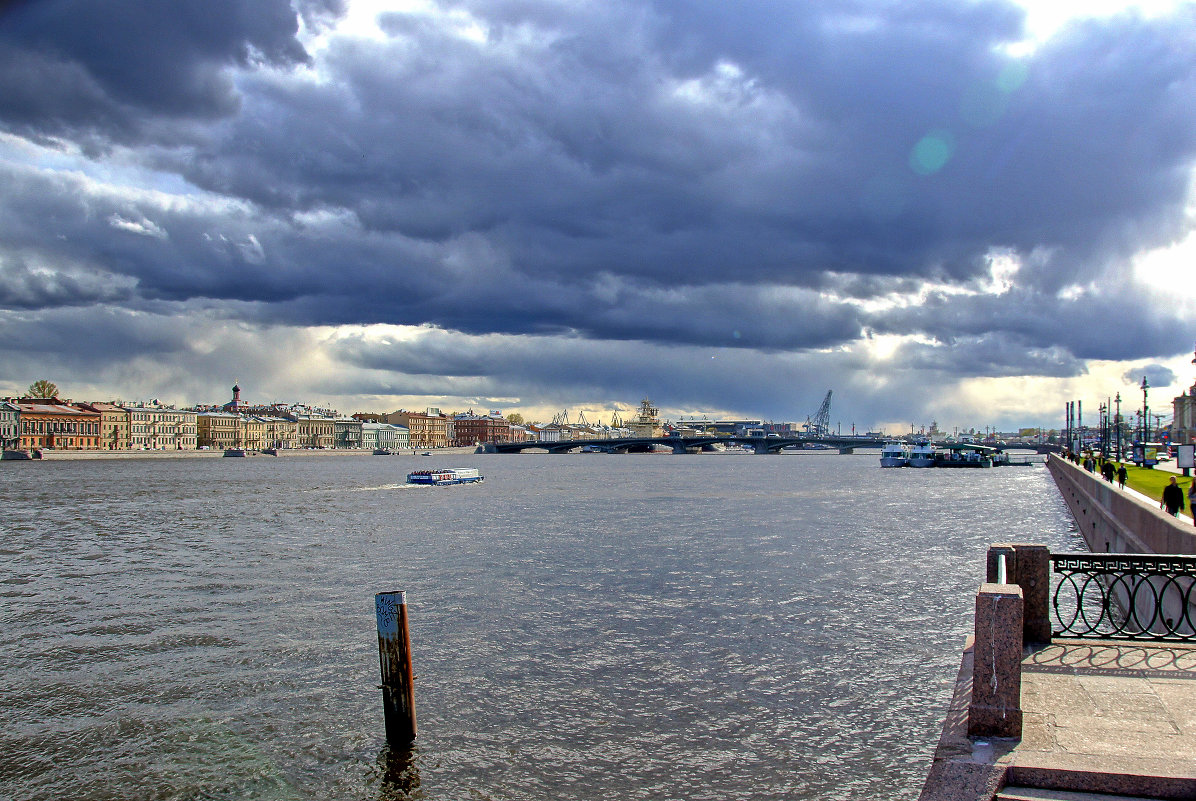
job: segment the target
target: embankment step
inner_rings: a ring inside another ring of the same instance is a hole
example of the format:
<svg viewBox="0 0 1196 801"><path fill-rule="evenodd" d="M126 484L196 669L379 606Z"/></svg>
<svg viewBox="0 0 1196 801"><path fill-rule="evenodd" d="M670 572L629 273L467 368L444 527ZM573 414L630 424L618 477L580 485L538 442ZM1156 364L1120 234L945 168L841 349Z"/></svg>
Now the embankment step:
<svg viewBox="0 0 1196 801"><path fill-rule="evenodd" d="M996 794L993 801L1155 801L1142 796L1131 796L1026 787L1006 786Z"/></svg>

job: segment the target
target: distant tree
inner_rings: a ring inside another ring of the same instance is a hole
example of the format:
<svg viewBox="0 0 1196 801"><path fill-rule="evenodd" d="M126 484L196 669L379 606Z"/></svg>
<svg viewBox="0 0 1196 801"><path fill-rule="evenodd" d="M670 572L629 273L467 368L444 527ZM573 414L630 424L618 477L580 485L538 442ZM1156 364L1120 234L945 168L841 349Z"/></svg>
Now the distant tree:
<svg viewBox="0 0 1196 801"><path fill-rule="evenodd" d="M31 384L27 391L29 397L34 398L48 399L57 397L59 389L54 383L44 379L39 379Z"/></svg>
<svg viewBox="0 0 1196 801"><path fill-rule="evenodd" d="M506 420L511 423L517 425L521 425L524 423L524 419L522 415L518 413L511 413L506 416Z"/></svg>

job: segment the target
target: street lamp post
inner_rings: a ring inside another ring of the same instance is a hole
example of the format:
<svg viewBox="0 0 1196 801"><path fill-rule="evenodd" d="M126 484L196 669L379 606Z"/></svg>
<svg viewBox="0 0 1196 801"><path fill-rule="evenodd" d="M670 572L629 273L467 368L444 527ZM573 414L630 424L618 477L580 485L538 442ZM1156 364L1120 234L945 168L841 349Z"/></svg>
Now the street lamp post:
<svg viewBox="0 0 1196 801"><path fill-rule="evenodd" d="M1097 430L1097 442L1094 449L1099 453L1103 448L1103 420L1104 410L1103 403L1098 403Z"/></svg>
<svg viewBox="0 0 1196 801"><path fill-rule="evenodd" d="M1144 376L1140 385L1143 393L1143 404L1142 421L1140 441L1144 448L1148 438L1147 436L1149 424L1148 391L1149 387L1148 381L1146 376Z"/></svg>
<svg viewBox="0 0 1196 801"><path fill-rule="evenodd" d="M1116 439L1115 453L1117 461L1121 462L1122 458L1121 415L1120 414L1120 393L1118 392L1115 397L1116 409L1115 421Z"/></svg>

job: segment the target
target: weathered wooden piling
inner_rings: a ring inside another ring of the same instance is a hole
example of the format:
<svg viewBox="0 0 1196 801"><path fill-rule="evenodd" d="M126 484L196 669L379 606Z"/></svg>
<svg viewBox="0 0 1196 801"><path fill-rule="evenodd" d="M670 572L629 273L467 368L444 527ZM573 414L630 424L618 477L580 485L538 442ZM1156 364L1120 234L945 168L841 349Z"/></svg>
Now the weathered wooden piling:
<svg viewBox="0 0 1196 801"><path fill-rule="evenodd" d="M386 736L389 746L397 749L406 748L415 740L417 731L414 697L414 684L405 591L377 593L375 599Z"/></svg>

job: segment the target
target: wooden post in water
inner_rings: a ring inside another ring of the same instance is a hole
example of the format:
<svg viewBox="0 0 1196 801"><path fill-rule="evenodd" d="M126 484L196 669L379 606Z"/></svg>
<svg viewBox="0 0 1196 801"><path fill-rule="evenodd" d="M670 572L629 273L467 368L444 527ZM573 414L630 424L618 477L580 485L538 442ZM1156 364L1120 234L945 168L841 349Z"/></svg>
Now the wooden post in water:
<svg viewBox="0 0 1196 801"><path fill-rule="evenodd" d="M412 666L405 592L376 593L375 599L386 736L388 744L395 749L407 749L415 739L417 731Z"/></svg>

